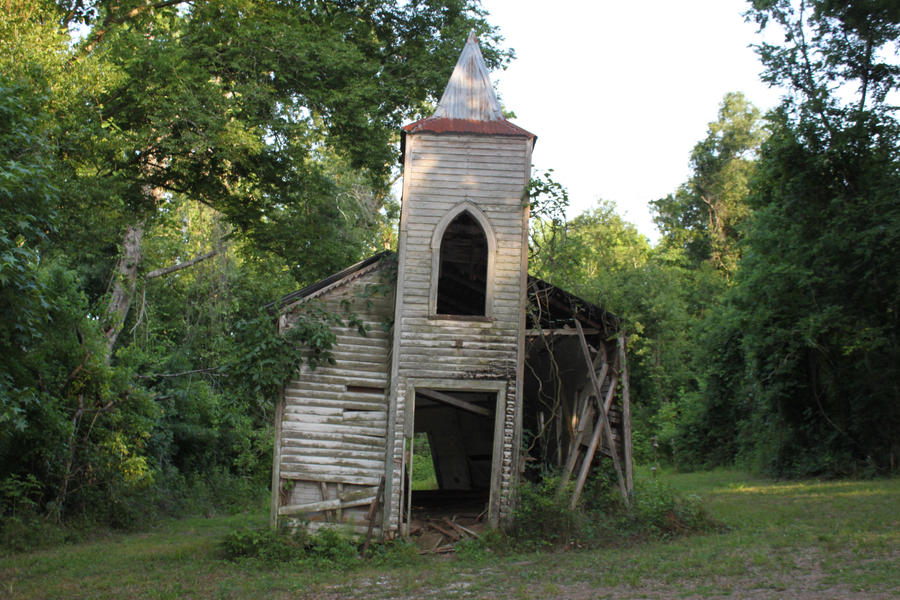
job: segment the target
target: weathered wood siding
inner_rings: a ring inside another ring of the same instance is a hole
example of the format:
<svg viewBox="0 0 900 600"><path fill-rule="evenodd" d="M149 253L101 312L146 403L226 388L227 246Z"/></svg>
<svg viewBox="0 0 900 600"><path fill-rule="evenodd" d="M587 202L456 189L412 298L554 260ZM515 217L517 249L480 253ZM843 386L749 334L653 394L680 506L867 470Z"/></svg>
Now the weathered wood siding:
<svg viewBox="0 0 900 600"><path fill-rule="evenodd" d="M527 203L522 201L530 170L532 140L524 137L421 133L407 136L399 243L398 292L395 313L393 409L390 434L392 475L387 489L390 509L384 524L389 531L397 531L402 483L404 434L409 436L414 399L407 396L416 379L451 381L491 380L508 382L501 404L503 412L501 473L496 503L501 516L506 511L514 474L517 432L517 408L520 392L516 384L524 316L524 290L527 267ZM487 317L449 319L434 316L435 278L432 242L435 231L446 215L466 201L477 207L489 222L494 244L493 260L489 261Z"/></svg>
<svg viewBox="0 0 900 600"><path fill-rule="evenodd" d="M362 532L366 529L365 515L385 470L390 349L391 338L385 327L393 317L393 293L384 294L384 290L393 287L384 281L386 266L378 265L323 292L317 297L299 303L295 310L287 312L284 326L291 327L306 302L318 303L334 313L343 313L346 305L370 330L363 337L355 327L333 327L338 339L333 351L335 365L323 364L312 370L306 361L284 391L276 435L276 479L281 488L273 503L273 515L290 518L303 515L314 523L342 521ZM301 507L317 504L329 510L304 511Z"/></svg>

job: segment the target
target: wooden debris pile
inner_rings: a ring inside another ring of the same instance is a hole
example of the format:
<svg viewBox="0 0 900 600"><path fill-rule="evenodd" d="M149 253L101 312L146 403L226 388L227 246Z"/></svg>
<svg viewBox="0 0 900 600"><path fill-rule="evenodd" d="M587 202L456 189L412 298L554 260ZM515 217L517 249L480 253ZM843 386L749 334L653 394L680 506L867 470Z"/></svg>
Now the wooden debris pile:
<svg viewBox="0 0 900 600"><path fill-rule="evenodd" d="M454 552L454 545L461 540L479 538L484 529L484 514L477 515L471 514L456 514L449 516L441 516L416 518L410 523L409 532L410 537L420 549L420 554L433 553L440 554Z"/></svg>

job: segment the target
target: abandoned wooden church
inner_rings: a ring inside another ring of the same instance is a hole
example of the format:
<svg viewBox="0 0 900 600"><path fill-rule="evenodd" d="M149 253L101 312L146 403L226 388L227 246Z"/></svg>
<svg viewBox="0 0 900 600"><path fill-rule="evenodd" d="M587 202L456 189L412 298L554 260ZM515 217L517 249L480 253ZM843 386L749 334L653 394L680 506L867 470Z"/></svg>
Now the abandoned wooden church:
<svg viewBox="0 0 900 600"><path fill-rule="evenodd" d="M554 465L575 482L576 497L598 453L615 461L623 495L632 487L630 412L624 342L616 316L528 274L528 205L526 195L535 136L503 117L475 36L470 35L434 115L402 127L403 188L398 253L383 252L279 301L279 328L291 328L302 310L314 303L337 312L350 309L369 329L363 336L355 326L335 327L334 363L311 369L305 362L283 393L276 415L272 508L272 522L303 519L313 528L338 523L353 530L388 538L408 533L417 511L470 508L492 527L511 517L517 484L530 464ZM412 490L413 444L427 436L438 490Z"/></svg>

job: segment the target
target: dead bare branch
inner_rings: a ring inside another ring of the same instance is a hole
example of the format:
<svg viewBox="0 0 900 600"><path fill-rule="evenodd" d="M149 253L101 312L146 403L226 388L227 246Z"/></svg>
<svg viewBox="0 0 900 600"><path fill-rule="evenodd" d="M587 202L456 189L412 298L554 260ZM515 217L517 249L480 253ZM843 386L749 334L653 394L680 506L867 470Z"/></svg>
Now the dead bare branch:
<svg viewBox="0 0 900 600"><path fill-rule="evenodd" d="M148 280L163 276L195 265L203 261L215 256L220 252L217 250L213 250L211 251L187 261L166 267L154 270L145 275L145 280Z"/></svg>

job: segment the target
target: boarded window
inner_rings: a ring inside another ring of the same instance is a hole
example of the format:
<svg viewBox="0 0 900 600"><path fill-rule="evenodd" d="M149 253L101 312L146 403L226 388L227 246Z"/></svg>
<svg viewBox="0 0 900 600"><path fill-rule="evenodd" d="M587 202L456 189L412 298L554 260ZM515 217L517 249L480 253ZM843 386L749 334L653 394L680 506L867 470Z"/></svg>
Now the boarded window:
<svg viewBox="0 0 900 600"><path fill-rule="evenodd" d="M464 211L449 224L444 233L440 247L440 266L436 309L438 314L467 315L485 315L488 253L487 238L482 228L469 212Z"/></svg>

